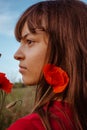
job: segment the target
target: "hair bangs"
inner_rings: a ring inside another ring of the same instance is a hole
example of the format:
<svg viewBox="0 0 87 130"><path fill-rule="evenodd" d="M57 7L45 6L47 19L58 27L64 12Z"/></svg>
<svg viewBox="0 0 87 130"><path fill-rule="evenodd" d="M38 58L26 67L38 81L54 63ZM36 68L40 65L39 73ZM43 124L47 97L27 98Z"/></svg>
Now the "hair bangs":
<svg viewBox="0 0 87 130"><path fill-rule="evenodd" d="M35 10L34 10L30 13L26 21L29 29L31 32L32 33L36 33L36 30L39 29L43 31L46 31L47 29L47 24L46 26L47 20L46 16L42 9L40 10L38 7L35 12Z"/></svg>
<svg viewBox="0 0 87 130"><path fill-rule="evenodd" d="M42 3L39 3L38 7L37 4L32 6L25 11L18 21L15 28L15 36L18 42L19 41L21 40L21 35L23 27L25 23L26 22L28 26L29 31L32 33L36 33L36 30L39 29L43 31L46 31L47 29L47 25L46 25L48 22L47 18L47 14L45 13L45 9L43 8Z"/></svg>

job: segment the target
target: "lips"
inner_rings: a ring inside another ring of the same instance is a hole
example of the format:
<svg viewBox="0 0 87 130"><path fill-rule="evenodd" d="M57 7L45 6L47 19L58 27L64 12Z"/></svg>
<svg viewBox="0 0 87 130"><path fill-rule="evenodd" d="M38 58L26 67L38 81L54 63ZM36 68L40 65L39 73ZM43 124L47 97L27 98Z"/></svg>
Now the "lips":
<svg viewBox="0 0 87 130"><path fill-rule="evenodd" d="M22 73L25 71L26 71L27 68L25 66L19 65L19 72Z"/></svg>

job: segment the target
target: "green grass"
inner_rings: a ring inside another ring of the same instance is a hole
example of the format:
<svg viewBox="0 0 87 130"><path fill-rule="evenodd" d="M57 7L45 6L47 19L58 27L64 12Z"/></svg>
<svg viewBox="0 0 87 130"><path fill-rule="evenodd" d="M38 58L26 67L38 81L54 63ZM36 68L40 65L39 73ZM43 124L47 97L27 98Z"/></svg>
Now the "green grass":
<svg viewBox="0 0 87 130"><path fill-rule="evenodd" d="M21 99L24 100L26 97L29 101L33 100L31 99L34 98L35 93L35 89L34 86L28 86L30 87L20 88L16 88L12 90L11 95L10 93L7 97L7 101L9 102L12 101L20 99L19 100Z"/></svg>
<svg viewBox="0 0 87 130"><path fill-rule="evenodd" d="M16 105L15 105L9 109L5 109L3 113L2 120L0 120L0 130L5 130L8 126L9 128L9 125L19 118L20 118L30 113L32 109L34 103L35 93L35 87L33 86L28 86L30 87L20 88L14 88L11 93L12 94L8 94L6 98L6 106L11 103L17 101Z"/></svg>

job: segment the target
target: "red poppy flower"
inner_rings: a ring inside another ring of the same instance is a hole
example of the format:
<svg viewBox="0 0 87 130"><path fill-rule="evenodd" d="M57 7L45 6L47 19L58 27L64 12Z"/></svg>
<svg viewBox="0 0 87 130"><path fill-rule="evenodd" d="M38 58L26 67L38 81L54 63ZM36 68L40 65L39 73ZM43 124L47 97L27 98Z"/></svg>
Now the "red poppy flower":
<svg viewBox="0 0 87 130"><path fill-rule="evenodd" d="M69 80L69 78L66 72L61 68L54 65L48 64L46 65L45 65L43 70L44 76L48 84L50 84L53 89L53 92L56 93L60 93L64 91L68 84Z"/></svg>
<svg viewBox="0 0 87 130"><path fill-rule="evenodd" d="M0 73L0 89L5 91L6 93L10 93L13 85L6 77L4 73Z"/></svg>

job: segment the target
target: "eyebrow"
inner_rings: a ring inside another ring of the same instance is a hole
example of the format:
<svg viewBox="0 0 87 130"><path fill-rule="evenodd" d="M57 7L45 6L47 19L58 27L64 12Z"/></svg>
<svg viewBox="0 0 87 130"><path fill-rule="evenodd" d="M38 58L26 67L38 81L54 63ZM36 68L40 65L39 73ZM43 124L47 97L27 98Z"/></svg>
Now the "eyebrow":
<svg viewBox="0 0 87 130"><path fill-rule="evenodd" d="M28 33L23 36L21 36L21 39L25 39L28 35L31 35Z"/></svg>
<svg viewBox="0 0 87 130"><path fill-rule="evenodd" d="M21 40L25 39L28 35L33 35L31 33L28 33L24 34L22 37L21 35ZM37 28L34 30L44 32L46 30L42 29L39 29ZM38 33L37 32L37 34L38 34Z"/></svg>

